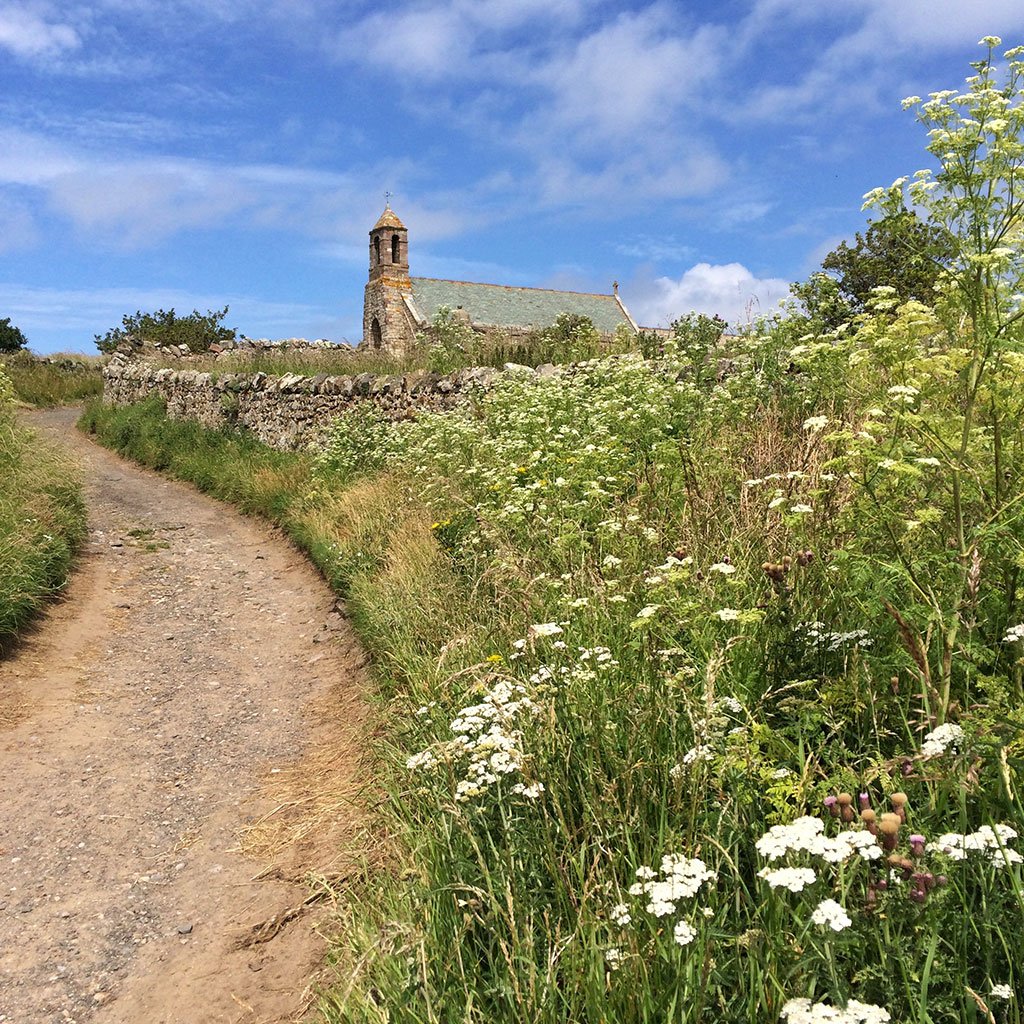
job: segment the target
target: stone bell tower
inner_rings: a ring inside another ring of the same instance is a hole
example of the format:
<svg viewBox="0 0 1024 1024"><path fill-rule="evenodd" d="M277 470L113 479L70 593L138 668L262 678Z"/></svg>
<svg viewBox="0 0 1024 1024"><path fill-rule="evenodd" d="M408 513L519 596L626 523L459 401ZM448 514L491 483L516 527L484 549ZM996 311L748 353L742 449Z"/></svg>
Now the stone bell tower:
<svg viewBox="0 0 1024 1024"><path fill-rule="evenodd" d="M402 355L415 345L415 323L407 304L407 298L411 300L412 286L409 274L407 229L391 208L389 203L369 233L369 277L364 293L363 341L365 347L395 355Z"/></svg>

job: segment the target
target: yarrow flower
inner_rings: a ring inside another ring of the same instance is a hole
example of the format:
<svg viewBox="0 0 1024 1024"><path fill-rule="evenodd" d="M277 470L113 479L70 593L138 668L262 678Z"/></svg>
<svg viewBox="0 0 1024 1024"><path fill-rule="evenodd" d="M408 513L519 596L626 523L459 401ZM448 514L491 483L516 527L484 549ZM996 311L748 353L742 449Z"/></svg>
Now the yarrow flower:
<svg viewBox="0 0 1024 1024"><path fill-rule="evenodd" d="M730 575L736 572L735 566L725 562L717 562L708 567L710 572L716 572L725 575Z"/></svg>
<svg viewBox="0 0 1024 1024"><path fill-rule="evenodd" d="M994 826L983 825L975 833L947 833L927 845L928 852L941 852L956 861L963 861L972 853L985 855L994 866L1003 867L1024 862L1024 857L1017 851L1011 848L1007 844L1017 838L1018 834L1011 826L999 823Z"/></svg>
<svg viewBox="0 0 1024 1024"><path fill-rule="evenodd" d="M782 1008L780 1016L790 1024L885 1024L891 1020L889 1012L883 1008L872 1004L865 1004L853 999L849 1000L845 1008L838 1007L823 1003L813 1003L809 998L798 998L787 1001Z"/></svg>
<svg viewBox="0 0 1024 1024"><path fill-rule="evenodd" d="M557 623L541 623L530 626L529 631L530 636L536 638L543 637L547 637L560 634L564 631Z"/></svg>
<svg viewBox="0 0 1024 1024"><path fill-rule="evenodd" d="M991 989L990 994L992 998L1008 1000L1014 998L1014 990L1009 984L994 984Z"/></svg>
<svg viewBox="0 0 1024 1024"><path fill-rule="evenodd" d="M765 867L757 874L772 888L784 888L796 894L815 882L817 876L811 868L785 868L773 869Z"/></svg>
<svg viewBox="0 0 1024 1024"><path fill-rule="evenodd" d="M944 723L927 734L923 739L920 752L927 757L935 757L946 753L950 750L957 751L962 743L964 736L964 729L955 723Z"/></svg>
<svg viewBox="0 0 1024 1024"><path fill-rule="evenodd" d="M696 936L696 932L688 922L684 921L680 921L675 925L673 933L675 942L681 946L685 946L691 943Z"/></svg>
<svg viewBox="0 0 1024 1024"><path fill-rule="evenodd" d="M699 858L690 859L681 854L667 854L662 859L660 867L661 878L651 868L643 867L637 870L636 875L641 880L631 886L628 892L635 896L644 895L648 897L647 912L657 917L664 917L676 912L677 905L681 900L694 897L703 884L717 878L717 873L713 871Z"/></svg>
<svg viewBox="0 0 1024 1024"><path fill-rule="evenodd" d="M852 921L840 904L833 899L824 899L812 913L811 919L814 924L828 927L837 932L842 931L851 926Z"/></svg>
<svg viewBox="0 0 1024 1024"><path fill-rule="evenodd" d="M1003 638L1003 642L1008 643L1018 642L1024 639L1024 622L1008 628Z"/></svg>
<svg viewBox="0 0 1024 1024"><path fill-rule="evenodd" d="M803 422L803 429L811 433L816 434L820 432L828 423L828 417L823 415L810 417Z"/></svg>

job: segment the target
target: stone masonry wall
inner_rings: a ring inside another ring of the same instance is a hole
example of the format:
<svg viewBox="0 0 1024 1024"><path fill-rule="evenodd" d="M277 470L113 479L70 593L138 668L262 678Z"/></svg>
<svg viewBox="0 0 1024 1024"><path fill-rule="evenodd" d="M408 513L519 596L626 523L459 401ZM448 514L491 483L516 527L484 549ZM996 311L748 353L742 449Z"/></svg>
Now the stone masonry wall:
<svg viewBox="0 0 1024 1024"><path fill-rule="evenodd" d="M300 449L324 436L334 418L361 405L368 405L390 419L406 418L422 410L442 411L454 408L472 391L491 382L500 371L489 368L465 369L443 376L423 371L399 375L317 376L216 373L156 368L146 364L114 361L104 371L104 402L124 406L158 396L165 402L170 418L194 419L208 427L235 426L245 428L268 445L282 449Z"/></svg>

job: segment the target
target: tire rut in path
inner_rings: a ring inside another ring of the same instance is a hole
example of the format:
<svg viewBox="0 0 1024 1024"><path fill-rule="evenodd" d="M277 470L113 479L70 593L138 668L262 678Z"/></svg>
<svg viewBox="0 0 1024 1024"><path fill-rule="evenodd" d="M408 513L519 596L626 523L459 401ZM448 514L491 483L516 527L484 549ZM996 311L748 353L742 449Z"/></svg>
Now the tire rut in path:
<svg viewBox="0 0 1024 1024"><path fill-rule="evenodd" d="M4 1024L268 1024L298 1019L308 1001L307 985L324 953L314 914L301 914L266 945L238 948L238 938L251 927L306 899L305 871L343 871L359 819L352 795L360 782L359 753L364 722L362 655L325 584L301 556L268 530L193 490L127 463L76 434L74 409L32 414L29 424L57 437L81 459L90 511L90 535L67 597L0 669L0 866L0 1021ZM305 761L317 751L318 772L324 765L338 811L284 850L272 867L239 851L239 829L291 801L273 789L280 780L301 778Z"/></svg>

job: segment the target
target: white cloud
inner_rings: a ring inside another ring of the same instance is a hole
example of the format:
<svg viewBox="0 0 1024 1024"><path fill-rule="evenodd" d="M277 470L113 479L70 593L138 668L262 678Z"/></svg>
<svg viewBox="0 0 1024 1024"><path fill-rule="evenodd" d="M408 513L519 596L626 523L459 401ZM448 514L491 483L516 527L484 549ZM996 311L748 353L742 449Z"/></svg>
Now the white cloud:
<svg viewBox="0 0 1024 1024"><path fill-rule="evenodd" d="M741 263L719 264L697 263L676 280L665 276L635 281L623 290L631 311L639 323L649 326L667 326L678 317L692 311L718 315L731 324L744 323L753 315L770 311L789 293L789 282L778 278L758 278Z"/></svg>
<svg viewBox="0 0 1024 1024"><path fill-rule="evenodd" d="M568 53L557 52L535 71L534 79L547 87L548 97L539 110L532 112L525 127L526 133L537 129L536 119L540 117L545 137L555 133L572 133L565 139L575 146L612 146L617 151L634 147L647 130L665 129L672 124L676 133L685 127L674 120L680 110L699 108L700 85L713 79L720 68L724 29L707 25L685 34L663 8L652 7L639 13L622 15L581 39Z"/></svg>
<svg viewBox="0 0 1024 1024"><path fill-rule="evenodd" d="M28 9L23 5L2 4L0 8L0 47L5 48L17 57L28 60L52 59L68 51L77 49L81 44L80 36L74 28L67 24L48 21L40 14Z"/></svg>

